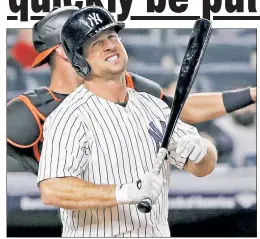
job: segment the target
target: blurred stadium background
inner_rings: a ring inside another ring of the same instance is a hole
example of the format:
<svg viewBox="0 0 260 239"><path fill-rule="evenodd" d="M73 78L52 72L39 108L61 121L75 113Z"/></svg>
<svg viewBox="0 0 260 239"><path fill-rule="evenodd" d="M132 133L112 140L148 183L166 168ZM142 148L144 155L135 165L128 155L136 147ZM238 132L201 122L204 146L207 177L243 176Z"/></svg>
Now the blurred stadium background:
<svg viewBox="0 0 260 239"><path fill-rule="evenodd" d="M210 236L256 236L256 106L252 105L244 109L211 121L196 125L201 133L213 141L216 145L220 155L217 168L211 175L205 178L196 178L183 172L173 169L169 197L170 203L169 220L172 236L183 237ZM256 86L256 29L214 29L204 59L192 92L210 92L227 90L250 86ZM128 70L146 77L160 84L168 94L173 94L180 66L190 35L191 29L126 29L120 35L129 55L129 61ZM35 176L27 172L20 172L19 166L14 163L7 166L7 236L41 237L45 236L60 237L61 229L58 209L43 205L40 199ZM7 101L22 93L44 85L48 86L50 82L50 72L47 65L37 69L31 69L30 65L36 54L31 43L31 29L7 29Z"/></svg>

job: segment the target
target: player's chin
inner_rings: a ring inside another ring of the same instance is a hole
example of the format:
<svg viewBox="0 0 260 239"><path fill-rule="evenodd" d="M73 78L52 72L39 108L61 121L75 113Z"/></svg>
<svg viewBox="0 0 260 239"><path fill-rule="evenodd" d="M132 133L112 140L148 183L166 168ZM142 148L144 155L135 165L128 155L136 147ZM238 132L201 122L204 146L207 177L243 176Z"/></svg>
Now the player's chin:
<svg viewBox="0 0 260 239"><path fill-rule="evenodd" d="M110 65L108 67L109 72L113 73L114 74L120 73L121 72L125 70L126 66L125 64L121 63L120 64L116 64Z"/></svg>

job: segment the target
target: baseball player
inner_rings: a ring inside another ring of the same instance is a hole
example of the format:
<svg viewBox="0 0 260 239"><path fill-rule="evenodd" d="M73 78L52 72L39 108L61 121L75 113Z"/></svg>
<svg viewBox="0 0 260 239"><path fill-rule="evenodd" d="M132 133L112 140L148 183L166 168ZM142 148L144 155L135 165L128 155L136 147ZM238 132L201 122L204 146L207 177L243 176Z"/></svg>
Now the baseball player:
<svg viewBox="0 0 260 239"><path fill-rule="evenodd" d="M169 237L168 216L168 185L170 173L170 163L199 177L207 175L214 169L217 158L216 150L212 143L200 136L194 127L179 121L171 141L168 154L167 150L160 150L156 159L157 152L164 133L170 110L166 103L150 94L138 92L126 86L126 82L121 76L125 70L128 58L124 47L117 33L124 28L124 23L115 21L111 13L101 7L91 6L77 11L66 21L62 29L61 38L63 49L60 53L64 59L68 59L70 63L78 74L84 79L84 83L78 87L49 115L44 124L44 141L39 165L38 182L43 202L61 208L61 219L63 226L62 236L67 237ZM136 204L145 198L150 198L153 205L152 211L147 214L140 213L137 209ZM160 175L155 175L152 170L158 161L167 156L171 160L165 160Z"/></svg>
<svg viewBox="0 0 260 239"><path fill-rule="evenodd" d="M8 140L7 147L7 168L11 165L19 163L19 169L29 171L37 175L40 156L42 145L42 125L48 115L66 98L68 94L75 90L78 86L84 82L83 78L79 77L66 59L61 57L60 53L60 32L64 23L78 8L74 6L66 6L59 8L55 8L34 26L33 31L33 37L34 45L39 54L35 60L33 66L36 67L48 62L53 71L56 64L55 74L52 74L50 87L43 87L27 92L8 103L7 108L7 136ZM184 122L192 124L206 121L241 108L253 103L256 101L256 88L248 88L238 91L231 91L202 94L204 93L192 94L187 99L180 117ZM152 81L133 73L129 73L125 71L122 77L125 78L127 86L141 92L146 92L160 98L170 107L172 103L173 98L164 94L160 86ZM16 121L18 114L23 120ZM54 30L49 31L50 28Z"/></svg>

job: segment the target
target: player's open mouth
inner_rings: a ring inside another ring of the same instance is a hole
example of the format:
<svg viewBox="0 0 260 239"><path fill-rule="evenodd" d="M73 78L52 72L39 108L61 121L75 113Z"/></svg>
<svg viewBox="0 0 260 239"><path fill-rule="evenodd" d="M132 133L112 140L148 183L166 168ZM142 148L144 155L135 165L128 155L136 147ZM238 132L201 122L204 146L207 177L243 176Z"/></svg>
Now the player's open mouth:
<svg viewBox="0 0 260 239"><path fill-rule="evenodd" d="M115 54L117 55L110 56L107 58L106 59L107 62L114 62L119 58L119 54Z"/></svg>

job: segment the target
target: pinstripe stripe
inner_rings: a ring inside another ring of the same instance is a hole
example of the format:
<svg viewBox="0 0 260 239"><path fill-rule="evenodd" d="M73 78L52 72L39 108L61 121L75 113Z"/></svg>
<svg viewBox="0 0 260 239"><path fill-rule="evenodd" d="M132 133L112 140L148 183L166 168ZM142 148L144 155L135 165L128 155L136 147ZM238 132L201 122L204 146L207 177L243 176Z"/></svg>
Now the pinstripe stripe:
<svg viewBox="0 0 260 239"><path fill-rule="evenodd" d="M71 213L72 217L71 215L72 227L70 237L76 237L74 236L76 231L76 228L74 220L74 212L72 209L72 215ZM74 233L74 235L72 234Z"/></svg>
<svg viewBox="0 0 260 239"><path fill-rule="evenodd" d="M79 144L80 144L82 139L84 139L85 135L84 133L81 138L79 140ZM80 147L78 147L78 151L76 156L77 158L80 151ZM83 145L87 143L86 140L83 144ZM82 147L81 150L83 149Z"/></svg>
<svg viewBox="0 0 260 239"><path fill-rule="evenodd" d="M83 232L83 237L85 237L85 233L86 225L89 225L87 224L86 223L86 219L87 215L90 215L90 210L84 210L85 214L84 217ZM88 173L85 177L87 180L88 181L90 181L90 173ZM88 166L88 170L87 171L89 172L90 163Z"/></svg>
<svg viewBox="0 0 260 239"><path fill-rule="evenodd" d="M83 225L87 225L84 223L86 222L87 210L85 210L84 213L84 218ZM83 235L81 236L85 237L85 226L83 226Z"/></svg>
<svg viewBox="0 0 260 239"><path fill-rule="evenodd" d="M75 216L77 219L77 228L75 228L74 237L76 237L79 231L78 229L79 229L80 220L79 215L80 217L80 211L77 210L75 213L79 214L76 216Z"/></svg>
<svg viewBox="0 0 260 239"><path fill-rule="evenodd" d="M93 226L92 222L93 218L93 213L92 209L90 209L91 213L91 217L89 227L90 225L89 233L89 237L92 237L92 224ZM93 163L91 164L92 168L92 175L93 183L96 184L94 174Z"/></svg>
<svg viewBox="0 0 260 239"><path fill-rule="evenodd" d="M64 175L65 178L65 168L67 161L67 151L65 151L65 157L63 169Z"/></svg>
<svg viewBox="0 0 260 239"><path fill-rule="evenodd" d="M91 210L91 220L89 225L90 225L89 233L89 237L92 237L92 230L91 232L92 227L93 213L91 208L90 212Z"/></svg>
<svg viewBox="0 0 260 239"><path fill-rule="evenodd" d="M96 237L99 237L99 233L98 235L99 229L99 222L98 209L96 209L97 219L97 223L96 228L97 232L96 233ZM102 232L101 229L100 231Z"/></svg>

